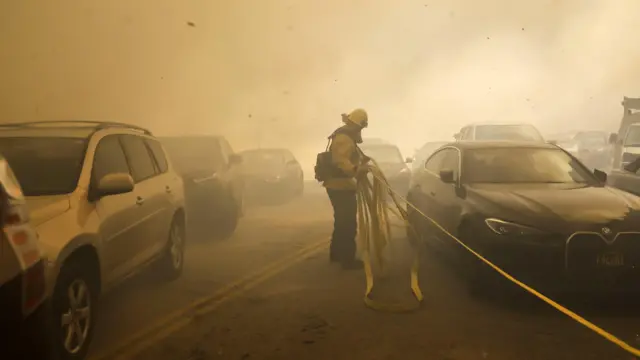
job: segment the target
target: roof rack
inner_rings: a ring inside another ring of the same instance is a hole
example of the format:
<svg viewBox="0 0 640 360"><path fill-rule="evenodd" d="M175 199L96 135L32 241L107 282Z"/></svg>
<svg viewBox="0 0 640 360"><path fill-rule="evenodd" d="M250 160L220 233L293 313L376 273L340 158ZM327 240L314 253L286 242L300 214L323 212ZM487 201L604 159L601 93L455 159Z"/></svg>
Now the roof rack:
<svg viewBox="0 0 640 360"><path fill-rule="evenodd" d="M134 125L124 123L116 122L95 121L81 120L63 120L59 121L38 121L30 122L10 123L0 124L0 128L21 127L29 127L43 125L56 125L60 126L71 125L87 125L95 127L96 131L108 128L117 127L126 128L135 130L140 131L148 135L152 135L152 133L147 129Z"/></svg>

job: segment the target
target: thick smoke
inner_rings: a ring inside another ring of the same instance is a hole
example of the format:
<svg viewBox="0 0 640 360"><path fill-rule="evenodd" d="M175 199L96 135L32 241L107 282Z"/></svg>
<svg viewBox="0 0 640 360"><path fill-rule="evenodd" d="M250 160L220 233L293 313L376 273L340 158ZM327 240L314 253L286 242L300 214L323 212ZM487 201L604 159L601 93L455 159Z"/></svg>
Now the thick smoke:
<svg viewBox="0 0 640 360"><path fill-rule="evenodd" d="M636 20L640 5L636 0L599 1L583 0L520 2L503 0L405 1L378 0L270 1L246 0L229 1L119 0L106 1L24 0L0 2L0 99L0 122L39 119L103 119L128 121L147 126L159 133L211 132L227 134L237 149L255 146L288 146L307 159L324 146L324 139L339 122L339 113L363 106L371 113L369 136L387 138L408 152L424 141L446 139L467 122L498 120L532 122L546 133L577 128L614 129L621 116L621 96L640 95L639 75L640 47L633 35L640 33Z"/></svg>

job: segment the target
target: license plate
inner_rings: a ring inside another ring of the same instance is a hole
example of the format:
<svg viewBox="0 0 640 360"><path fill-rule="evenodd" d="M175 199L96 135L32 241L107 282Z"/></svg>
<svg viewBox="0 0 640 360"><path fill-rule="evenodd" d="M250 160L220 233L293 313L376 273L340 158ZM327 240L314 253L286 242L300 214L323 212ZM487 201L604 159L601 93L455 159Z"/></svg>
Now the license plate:
<svg viewBox="0 0 640 360"><path fill-rule="evenodd" d="M622 253L609 252L607 253L603 253L597 256L596 263L597 261L597 265L605 267L619 267L624 265L624 258Z"/></svg>

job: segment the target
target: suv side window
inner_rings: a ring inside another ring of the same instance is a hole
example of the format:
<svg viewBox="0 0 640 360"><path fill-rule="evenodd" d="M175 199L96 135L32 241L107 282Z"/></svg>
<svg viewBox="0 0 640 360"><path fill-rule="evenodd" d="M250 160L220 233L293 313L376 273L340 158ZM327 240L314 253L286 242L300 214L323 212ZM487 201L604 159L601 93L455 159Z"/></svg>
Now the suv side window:
<svg viewBox="0 0 640 360"><path fill-rule="evenodd" d="M145 139L145 141L151 151L158 168L159 173L163 173L167 172L168 168L168 163L163 149L161 145L157 140L149 139Z"/></svg>
<svg viewBox="0 0 640 360"><path fill-rule="evenodd" d="M119 135L108 135L100 140L95 150L92 171L92 181L98 181L108 174L119 173L130 173L129 165L121 144Z"/></svg>
<svg viewBox="0 0 640 360"><path fill-rule="evenodd" d="M138 183L156 175L156 166L152 158L149 150L145 144L143 138L132 135L122 135L122 145L131 169L131 171L134 181Z"/></svg>
<svg viewBox="0 0 640 360"><path fill-rule="evenodd" d="M441 168L441 164L446 156L447 154L447 150L449 149L445 149L437 152L428 159L425 164L425 169L430 172L436 174L438 174Z"/></svg>

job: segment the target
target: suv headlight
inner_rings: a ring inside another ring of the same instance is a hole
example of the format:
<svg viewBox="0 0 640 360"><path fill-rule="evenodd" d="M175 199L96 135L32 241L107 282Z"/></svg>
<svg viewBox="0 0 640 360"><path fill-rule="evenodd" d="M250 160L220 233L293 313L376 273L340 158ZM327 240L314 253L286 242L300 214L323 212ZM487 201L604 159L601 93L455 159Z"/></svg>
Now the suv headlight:
<svg viewBox="0 0 640 360"><path fill-rule="evenodd" d="M533 228L526 226L508 222L501 220L493 218L489 218L485 220L486 225L495 233L499 235L516 235L514 236L529 235L542 234L543 231Z"/></svg>

